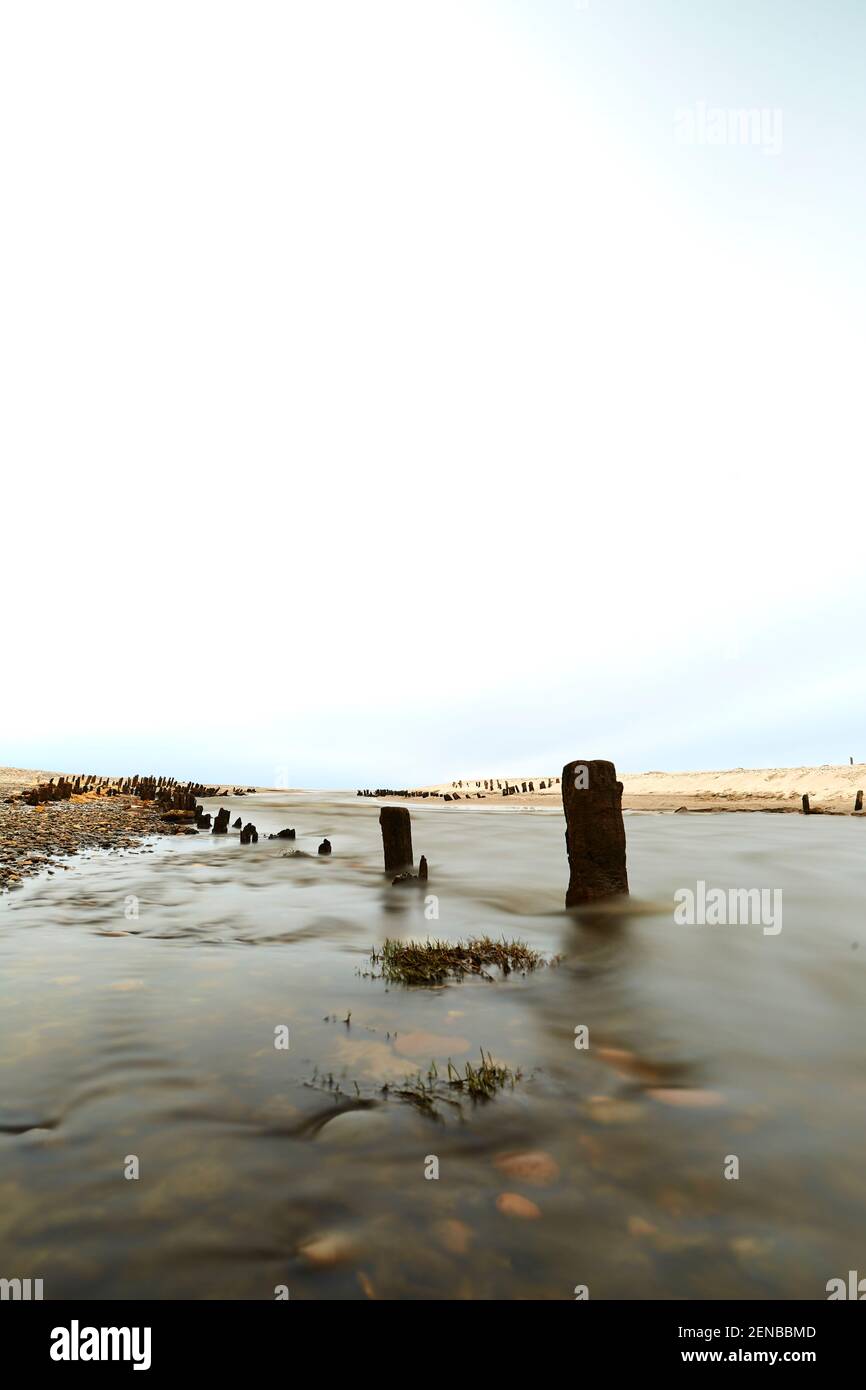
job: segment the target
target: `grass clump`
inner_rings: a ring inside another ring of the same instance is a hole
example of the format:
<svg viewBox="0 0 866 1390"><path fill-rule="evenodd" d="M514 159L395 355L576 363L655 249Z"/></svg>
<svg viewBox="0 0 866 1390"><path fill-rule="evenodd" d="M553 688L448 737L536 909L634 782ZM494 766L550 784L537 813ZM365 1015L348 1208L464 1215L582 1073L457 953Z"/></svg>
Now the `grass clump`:
<svg viewBox="0 0 866 1390"><path fill-rule="evenodd" d="M472 974L488 979L493 978L484 967L498 967L504 975L516 970L526 973L544 963L541 955L520 941L495 941L488 937L468 939L465 943L398 941L386 939L380 951L372 950L371 959L374 966L380 966L380 975L388 981L412 985L437 985L449 979L460 979Z"/></svg>
<svg viewBox="0 0 866 1390"><path fill-rule="evenodd" d="M402 1085L391 1089L394 1095L413 1104L425 1114L436 1117L437 1105L445 1103L460 1111L462 1098L485 1103L507 1088L513 1090L515 1083L523 1077L519 1068L516 1072L506 1065L495 1062L491 1053L485 1054L482 1046L480 1065L467 1061L462 1072L448 1060L446 1077L440 1076L434 1060L425 1078L419 1072L415 1078L407 1077Z"/></svg>

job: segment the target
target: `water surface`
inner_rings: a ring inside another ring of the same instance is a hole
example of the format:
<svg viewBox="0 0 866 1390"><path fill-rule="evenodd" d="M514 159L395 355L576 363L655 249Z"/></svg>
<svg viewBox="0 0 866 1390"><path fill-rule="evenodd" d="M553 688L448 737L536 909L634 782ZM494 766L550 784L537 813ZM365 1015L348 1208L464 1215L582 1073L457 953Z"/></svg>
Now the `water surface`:
<svg viewBox="0 0 866 1390"><path fill-rule="evenodd" d="M282 1284L293 1298L572 1298L579 1283L595 1298L824 1298L825 1283L866 1260L866 1202L861 1178L866 1136L865 828L855 819L743 815L626 815L631 899L616 911L584 918L563 911L566 871L561 814L543 809L411 807L416 855L426 852L439 920L425 918L425 894L392 887L382 874L377 804L336 793L265 794L226 803L263 835L256 847L209 835L165 840L131 854L81 857L0 901L0 1276L43 1278L46 1298L267 1298ZM558 964L531 974L411 990L376 978L369 953L386 938L430 935L452 940L476 934L522 938ZM482 1047L522 1076L488 1105L442 1106L438 1123L392 1094L405 1076L477 1058ZM770 937L759 926L681 927L673 921L673 892L703 879L712 886L783 889L783 931ZM559 1174L544 1186L501 1168L503 1156L530 1150L551 1156ZM528 1198L541 1215L519 1220L496 1206L504 1192ZM287 824L297 828L295 844L263 839ZM274 1048L275 1028L289 1027L289 1051ZM589 1049L574 1048L577 1027L589 1028ZM730 1155L739 1159L739 1180L723 1177ZM330 859L315 854L324 834L334 844ZM131 1155L139 1161L138 1181L123 1177ZM435 1156L439 1179L424 1178Z"/></svg>

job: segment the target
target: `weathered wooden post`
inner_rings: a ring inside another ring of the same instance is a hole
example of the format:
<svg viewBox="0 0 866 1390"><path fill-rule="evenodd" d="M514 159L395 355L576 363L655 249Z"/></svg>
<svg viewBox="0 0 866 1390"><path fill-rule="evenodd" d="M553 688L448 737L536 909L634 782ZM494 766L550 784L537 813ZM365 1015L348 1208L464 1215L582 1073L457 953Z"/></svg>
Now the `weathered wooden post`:
<svg viewBox="0 0 866 1390"><path fill-rule="evenodd" d="M802 799L802 813L808 816L811 812L810 803L808 794L803 794Z"/></svg>
<svg viewBox="0 0 866 1390"><path fill-rule="evenodd" d="M568 907L628 892L625 833L621 806L623 786L617 779L614 763L603 760L576 760L563 767L561 784L563 805L566 819L566 843L570 873L566 902Z"/></svg>
<svg viewBox="0 0 866 1390"><path fill-rule="evenodd" d="M379 821L382 833L385 865L386 872L398 872L412 867L414 863L413 856L410 814L408 808L395 806L383 806L380 811Z"/></svg>
<svg viewBox="0 0 866 1390"><path fill-rule="evenodd" d="M856 795L854 812L862 812L863 806L863 790L858 790Z"/></svg>

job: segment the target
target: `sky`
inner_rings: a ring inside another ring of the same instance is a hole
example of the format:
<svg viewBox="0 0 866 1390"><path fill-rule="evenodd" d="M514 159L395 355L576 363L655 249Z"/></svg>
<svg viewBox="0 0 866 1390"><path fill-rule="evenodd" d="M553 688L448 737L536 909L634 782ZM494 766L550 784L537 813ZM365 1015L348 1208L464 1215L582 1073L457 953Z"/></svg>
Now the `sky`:
<svg viewBox="0 0 866 1390"><path fill-rule="evenodd" d="M152 0L145 6L106 0L10 0L0 8L0 500L0 568L5 596L0 691L0 764L297 786L403 786L462 776L554 772L572 758L609 757L624 771L866 761L863 526L865 7L860 0L363 0Z"/></svg>

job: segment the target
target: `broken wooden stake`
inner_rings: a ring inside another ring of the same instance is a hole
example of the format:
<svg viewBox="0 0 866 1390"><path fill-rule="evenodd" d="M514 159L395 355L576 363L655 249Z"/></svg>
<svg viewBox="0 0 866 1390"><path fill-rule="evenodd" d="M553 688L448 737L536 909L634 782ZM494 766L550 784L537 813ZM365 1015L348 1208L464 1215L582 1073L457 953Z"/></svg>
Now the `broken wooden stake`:
<svg viewBox="0 0 866 1390"><path fill-rule="evenodd" d="M623 786L617 779L614 763L604 760L573 761L563 768L561 783L563 804L566 820L566 843L570 873L566 902L568 907L628 892L625 833L621 806Z"/></svg>
<svg viewBox="0 0 866 1390"><path fill-rule="evenodd" d="M412 867L414 862L413 857L410 814L408 808L395 806L383 806L380 811L379 821L382 833L385 865L386 872L398 872Z"/></svg>

